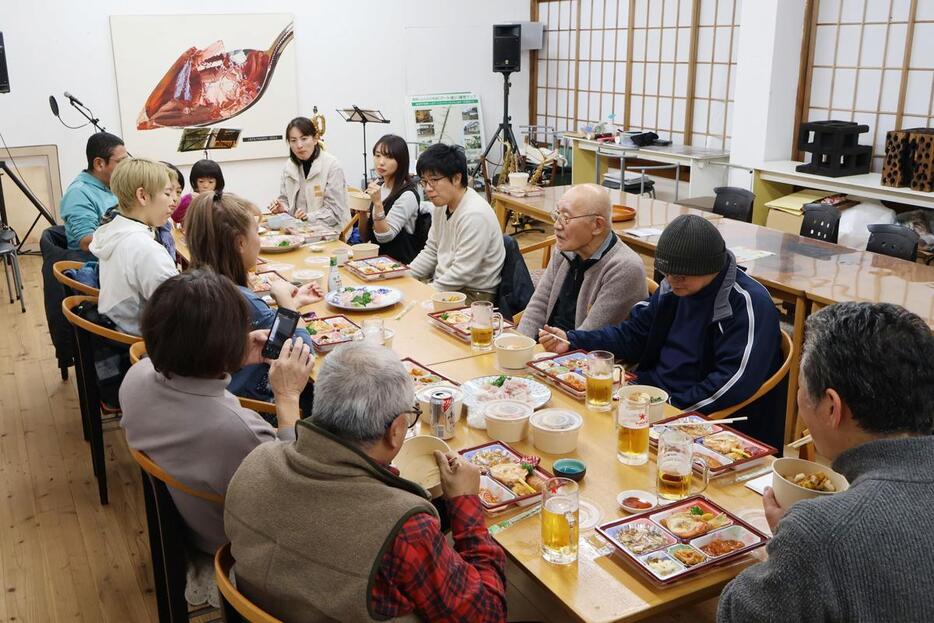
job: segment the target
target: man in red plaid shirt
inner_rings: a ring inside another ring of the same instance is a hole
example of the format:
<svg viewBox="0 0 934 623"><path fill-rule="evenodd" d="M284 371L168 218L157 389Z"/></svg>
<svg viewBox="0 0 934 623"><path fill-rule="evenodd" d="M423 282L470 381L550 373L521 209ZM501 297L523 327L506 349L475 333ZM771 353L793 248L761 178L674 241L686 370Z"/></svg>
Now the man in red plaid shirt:
<svg viewBox="0 0 934 623"><path fill-rule="evenodd" d="M230 539L238 588L257 605L283 621L362 621L391 619L438 621L505 622L505 554L486 531L479 496L479 469L454 453L435 453L451 521L454 548L445 541L436 510L423 488L401 477L389 464L400 451L408 429L416 425L420 413L412 405L414 392L409 374L392 350L356 342L333 350L317 376L312 416L298 424L295 443L264 444L245 459L228 486L225 504L225 529Z"/></svg>

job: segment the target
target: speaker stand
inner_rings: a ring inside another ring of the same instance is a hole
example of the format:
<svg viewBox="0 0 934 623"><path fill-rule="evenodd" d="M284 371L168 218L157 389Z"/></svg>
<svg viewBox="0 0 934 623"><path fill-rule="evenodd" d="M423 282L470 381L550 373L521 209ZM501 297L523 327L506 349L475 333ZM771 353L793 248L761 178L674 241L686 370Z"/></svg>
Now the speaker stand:
<svg viewBox="0 0 934 623"><path fill-rule="evenodd" d="M504 80L504 95L503 118L496 131L488 143L480 159L480 162L471 173L471 177L476 177L480 171L490 152L500 139L511 146L513 153L518 154L519 152L518 144L511 126L511 118L509 114L509 93L511 84L509 78L512 71L503 71L502 73Z"/></svg>

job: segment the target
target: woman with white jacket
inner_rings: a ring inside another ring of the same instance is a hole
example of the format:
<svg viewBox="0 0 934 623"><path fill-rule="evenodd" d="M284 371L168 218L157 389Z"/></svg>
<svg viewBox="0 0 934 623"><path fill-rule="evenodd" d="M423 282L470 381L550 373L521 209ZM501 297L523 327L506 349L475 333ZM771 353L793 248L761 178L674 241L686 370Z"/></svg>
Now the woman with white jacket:
<svg viewBox="0 0 934 623"><path fill-rule="evenodd" d="M326 226L339 231L350 221L350 213L347 207L345 177L339 162L334 156L324 151L318 139L316 126L307 117L297 117L288 123L286 134L290 149L290 157L282 172L279 197L269 205L272 213L286 212L299 219Z"/></svg>

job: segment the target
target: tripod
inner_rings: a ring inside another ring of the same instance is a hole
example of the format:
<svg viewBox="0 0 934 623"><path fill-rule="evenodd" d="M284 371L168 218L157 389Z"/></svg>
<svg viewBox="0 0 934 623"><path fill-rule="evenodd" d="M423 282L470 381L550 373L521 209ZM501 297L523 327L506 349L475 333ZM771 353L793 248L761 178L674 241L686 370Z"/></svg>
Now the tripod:
<svg viewBox="0 0 934 623"><path fill-rule="evenodd" d="M9 168L5 160L0 160L0 170L8 176L33 205L39 213L26 233L19 241L17 248L18 253L28 237L42 216L52 225L56 225L54 217L35 195L31 191ZM2 184L0 184L0 227L4 228L8 227L8 222L5 202L3 193Z"/></svg>

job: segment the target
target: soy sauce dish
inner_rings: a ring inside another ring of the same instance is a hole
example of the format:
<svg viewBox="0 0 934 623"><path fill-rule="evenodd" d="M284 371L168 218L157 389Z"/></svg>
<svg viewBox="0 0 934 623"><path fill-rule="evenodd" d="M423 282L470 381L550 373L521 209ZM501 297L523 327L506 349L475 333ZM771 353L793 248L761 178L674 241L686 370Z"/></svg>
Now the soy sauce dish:
<svg viewBox="0 0 934 623"><path fill-rule="evenodd" d="M586 464L582 461L575 459L570 459L566 458L557 460L553 463L552 468L555 476L567 478L575 481L579 481L583 479L586 473Z"/></svg>

